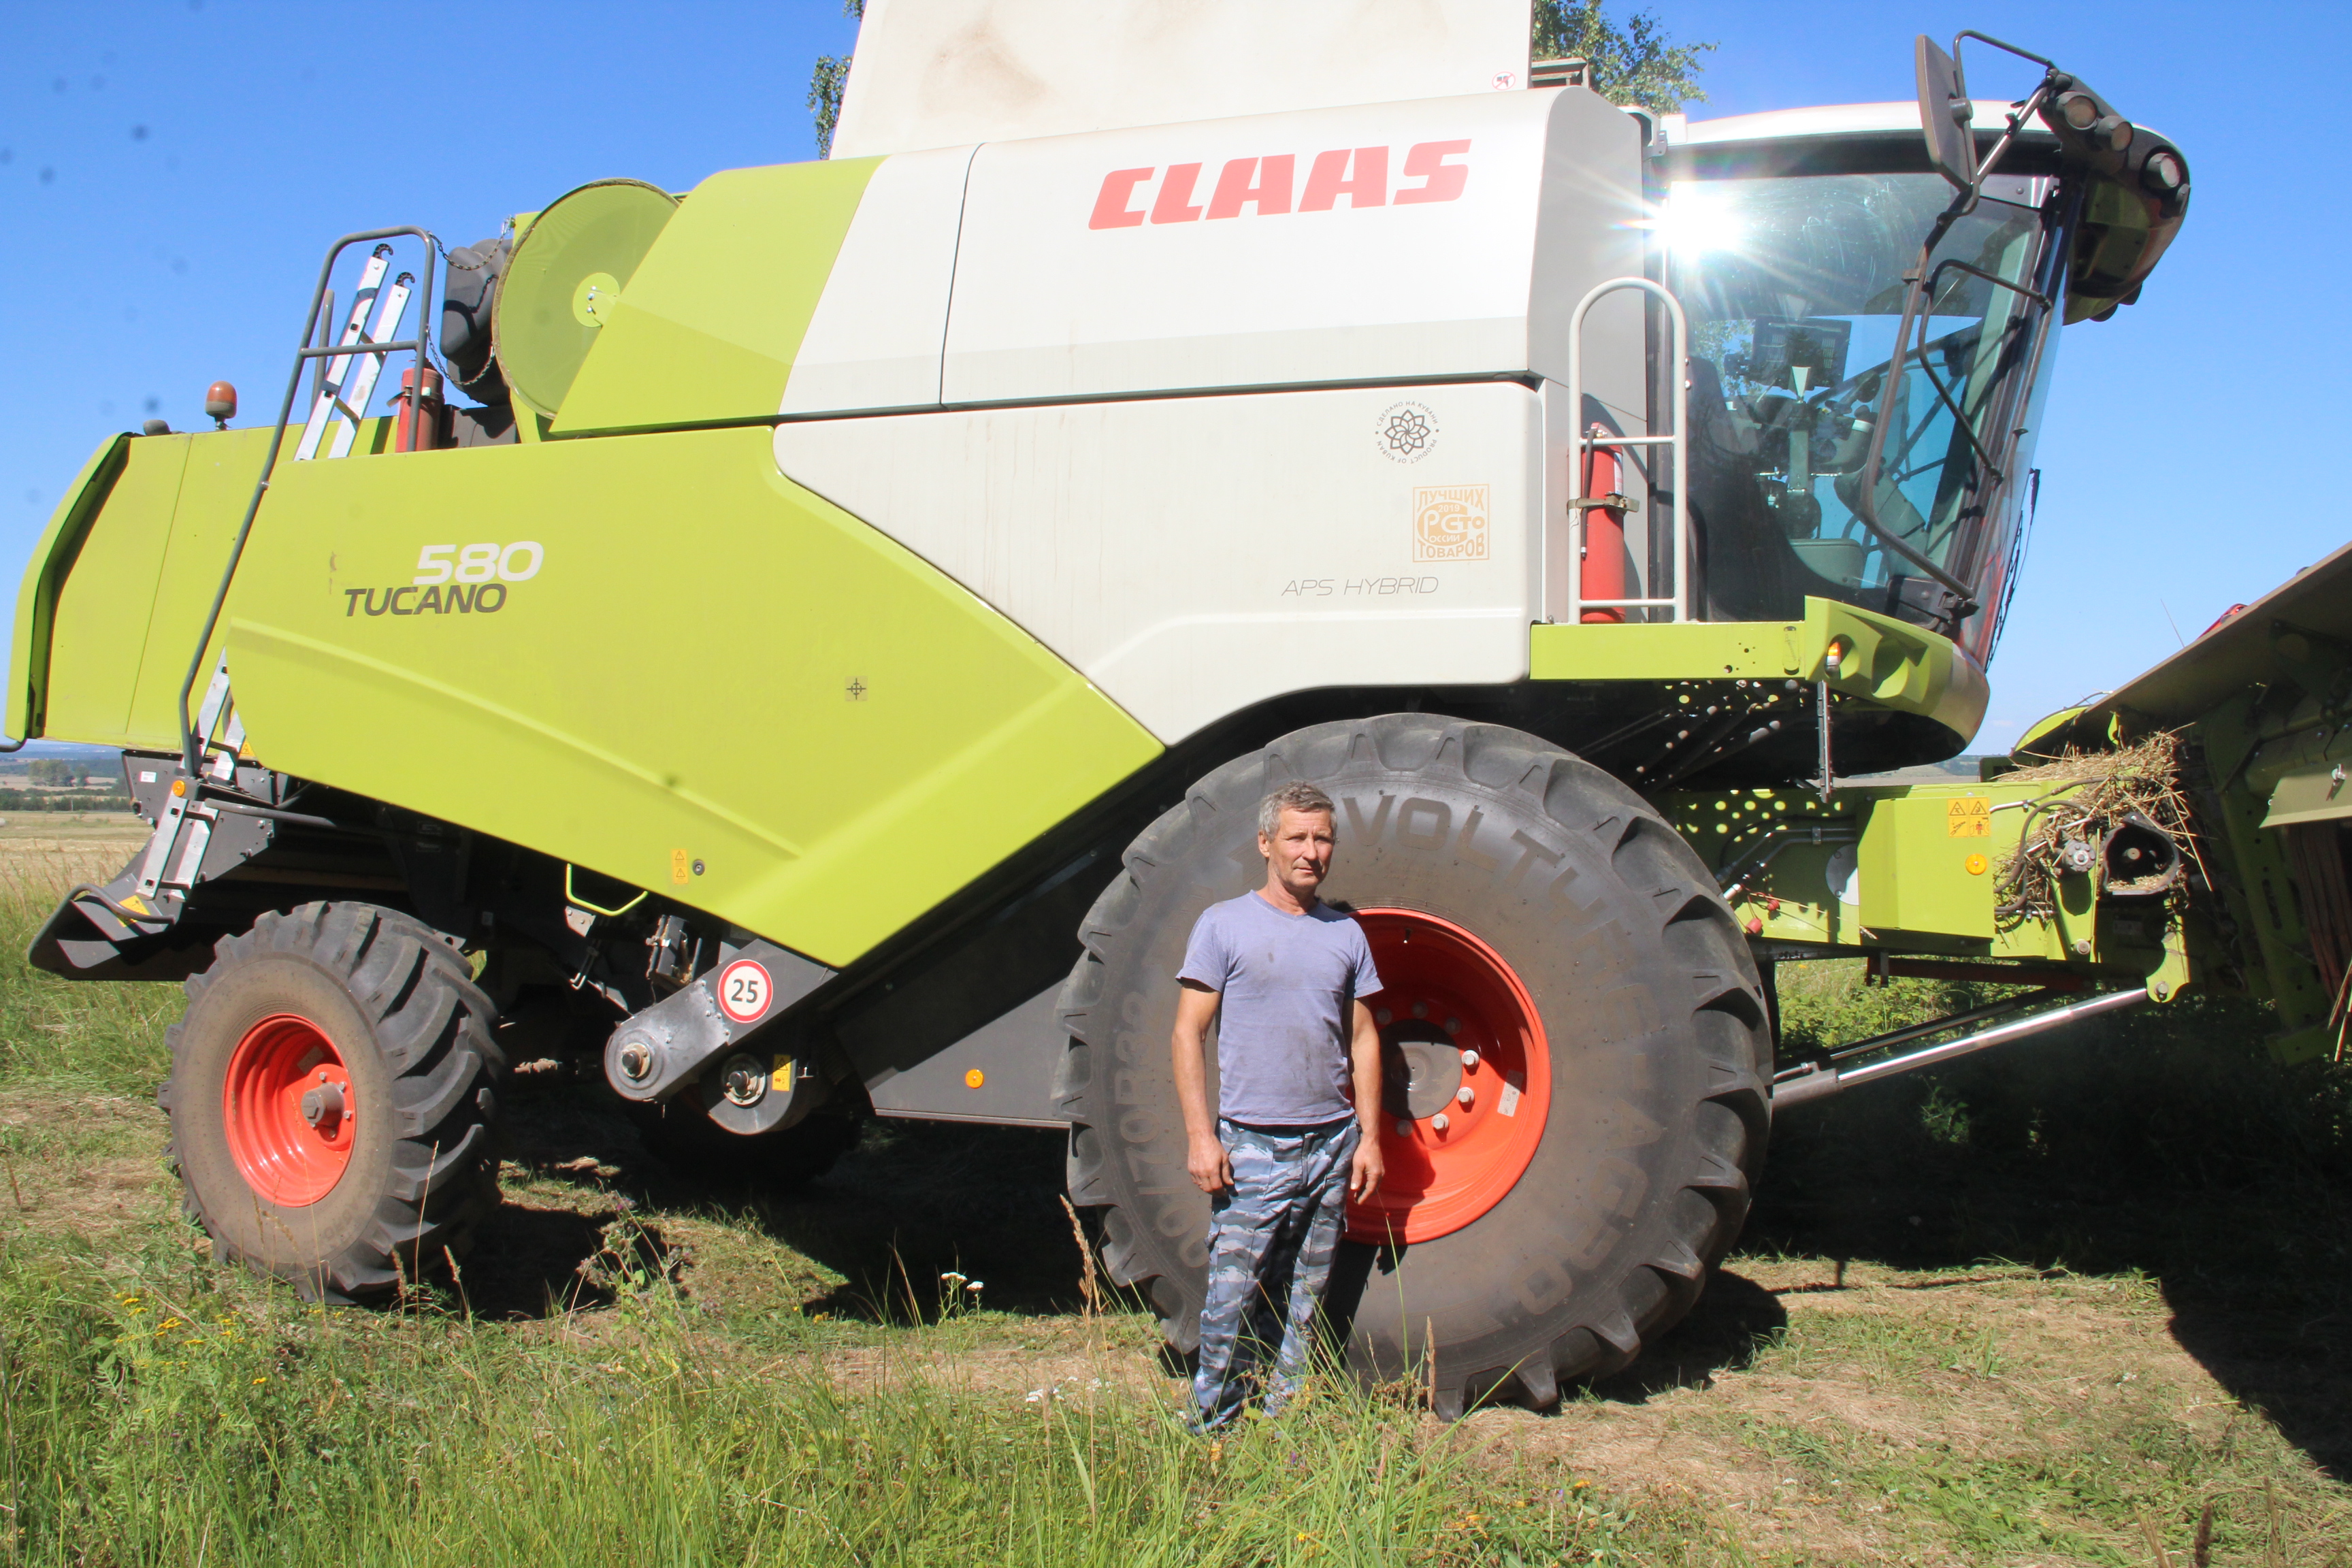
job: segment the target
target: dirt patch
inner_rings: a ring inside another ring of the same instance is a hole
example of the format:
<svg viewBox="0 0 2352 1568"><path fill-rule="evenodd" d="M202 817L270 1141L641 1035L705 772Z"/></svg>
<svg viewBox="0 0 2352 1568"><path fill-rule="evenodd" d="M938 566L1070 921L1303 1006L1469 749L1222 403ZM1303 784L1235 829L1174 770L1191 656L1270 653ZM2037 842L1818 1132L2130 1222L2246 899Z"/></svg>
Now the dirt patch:
<svg viewBox="0 0 2352 1568"><path fill-rule="evenodd" d="M152 1104L116 1096L75 1094L42 1089L0 1090L0 1235L26 1234L98 1243L129 1228L152 1224L174 1190L162 1156L165 1132L164 1116Z"/></svg>

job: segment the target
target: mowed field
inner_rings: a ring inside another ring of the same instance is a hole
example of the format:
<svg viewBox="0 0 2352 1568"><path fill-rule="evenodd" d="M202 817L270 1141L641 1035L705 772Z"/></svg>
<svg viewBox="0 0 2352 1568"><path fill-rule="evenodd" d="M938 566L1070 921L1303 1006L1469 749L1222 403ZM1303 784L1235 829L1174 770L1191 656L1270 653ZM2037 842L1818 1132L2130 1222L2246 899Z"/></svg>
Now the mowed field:
<svg viewBox="0 0 2352 1568"><path fill-rule="evenodd" d="M2268 1066L2260 1009L2198 998L1788 1115L1750 1229L1693 1317L1632 1367L1542 1415L1500 1408L1440 1426L1402 1390L1327 1383L1290 1415L1208 1443L1182 1432L1181 1390L1148 1319L1112 1293L1088 1304L1082 1245L1059 1201L1060 1141L1034 1132L883 1122L820 1184L785 1195L689 1185L648 1158L595 1086L544 1061L515 1075L506 1206L459 1272L383 1310L323 1310L210 1260L204 1236L181 1216L153 1097L177 987L68 984L27 970L20 952L61 888L119 866L139 837L129 819L0 828L0 1562L35 1563L2352 1563L2352 1068ZM1790 1037L1854 1037L1956 999L1918 983L1864 990L1849 964L1783 970Z"/></svg>

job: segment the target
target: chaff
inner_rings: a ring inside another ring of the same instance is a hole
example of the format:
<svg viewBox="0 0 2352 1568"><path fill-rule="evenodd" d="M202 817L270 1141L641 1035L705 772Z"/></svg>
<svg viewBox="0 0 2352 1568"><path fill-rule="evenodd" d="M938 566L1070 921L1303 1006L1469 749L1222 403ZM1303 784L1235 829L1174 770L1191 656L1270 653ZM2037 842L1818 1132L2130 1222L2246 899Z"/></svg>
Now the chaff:
<svg viewBox="0 0 2352 1568"><path fill-rule="evenodd" d="M2067 859L2092 853L2088 870L2099 892L2155 893L2164 874L2109 882L2100 852L2117 829L2131 822L2156 827L2203 874L2189 797L2180 784L2180 737L2167 731L2133 744L2105 752L2069 752L2047 763L2000 775L2004 784L2047 784L2054 787L2025 805L2030 819L2017 847L2003 859L1995 890L1999 915L2007 923L2055 916L2058 878L2073 869ZM2176 900L2186 896L2177 882L2170 896Z"/></svg>

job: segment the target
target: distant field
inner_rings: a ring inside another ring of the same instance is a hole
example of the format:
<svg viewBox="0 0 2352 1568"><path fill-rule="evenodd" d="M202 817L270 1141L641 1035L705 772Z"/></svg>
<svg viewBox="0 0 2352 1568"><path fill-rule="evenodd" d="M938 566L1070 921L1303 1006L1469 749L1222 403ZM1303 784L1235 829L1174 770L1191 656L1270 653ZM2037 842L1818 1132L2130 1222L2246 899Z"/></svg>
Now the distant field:
<svg viewBox="0 0 2352 1568"><path fill-rule="evenodd" d="M0 1562L35 1563L1201 1563L2352 1564L2352 1069L2271 1070L2258 1054L2259 1010L2190 1000L2084 1043L2027 1047L1930 1080L1903 1080L1785 1119L1756 1219L1693 1318L1633 1367L1544 1415L1497 1409L1442 1427L1398 1391L1328 1387L1299 1412L1210 1445L1186 1436L1150 1321L1121 1302L1087 1313L1052 1134L887 1123L814 1191L781 1198L685 1184L646 1156L597 1086L547 1069L516 1078L507 1204L460 1274L386 1311L320 1310L210 1259L179 1211L152 1097L176 987L69 984L28 971L17 955L63 885L119 862L139 835L128 819L0 829L0 1379L6 1444ZM1783 984L1790 1038L1849 1038L1949 1000L1919 982L1864 990L1852 964L1795 966Z"/></svg>

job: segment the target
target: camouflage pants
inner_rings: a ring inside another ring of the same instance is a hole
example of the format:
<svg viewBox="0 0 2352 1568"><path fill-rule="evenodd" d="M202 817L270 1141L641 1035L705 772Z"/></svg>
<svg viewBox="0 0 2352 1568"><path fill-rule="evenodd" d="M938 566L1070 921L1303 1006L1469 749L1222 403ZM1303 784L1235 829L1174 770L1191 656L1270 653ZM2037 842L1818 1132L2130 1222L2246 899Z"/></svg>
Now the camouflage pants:
<svg viewBox="0 0 2352 1568"><path fill-rule="evenodd" d="M1312 1352L1317 1312L1328 1284L1344 1221L1347 1185L1360 1134L1354 1120L1324 1127L1269 1131L1220 1120L1217 1131L1233 1166L1234 1184L1213 1198L1207 1292L1201 1313L1199 1359L1194 1391L1202 1429L1220 1427L1240 1415L1255 1385L1264 1383L1268 1414L1276 1413L1297 1389ZM1261 1373L1271 1351L1271 1376Z"/></svg>

